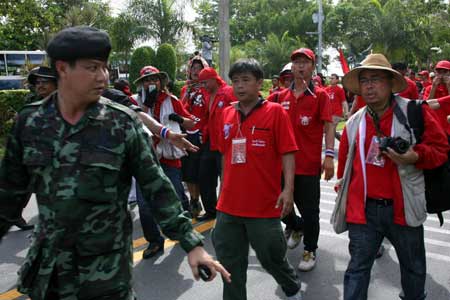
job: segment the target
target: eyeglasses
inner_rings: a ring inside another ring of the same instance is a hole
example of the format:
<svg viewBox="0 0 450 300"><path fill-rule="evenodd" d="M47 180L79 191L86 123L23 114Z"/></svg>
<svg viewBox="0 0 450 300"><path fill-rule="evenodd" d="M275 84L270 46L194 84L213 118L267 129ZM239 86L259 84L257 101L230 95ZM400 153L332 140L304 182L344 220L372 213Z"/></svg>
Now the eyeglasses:
<svg viewBox="0 0 450 300"><path fill-rule="evenodd" d="M389 77L383 76L385 77L380 77L364 78L360 78L359 80L359 84L361 85L378 84L384 81L384 80Z"/></svg>

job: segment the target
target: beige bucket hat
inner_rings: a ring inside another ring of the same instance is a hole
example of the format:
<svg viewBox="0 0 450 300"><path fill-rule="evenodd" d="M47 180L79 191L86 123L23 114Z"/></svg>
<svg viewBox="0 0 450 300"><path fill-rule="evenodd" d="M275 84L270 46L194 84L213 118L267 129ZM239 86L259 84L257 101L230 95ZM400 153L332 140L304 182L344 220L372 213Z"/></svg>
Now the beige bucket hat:
<svg viewBox="0 0 450 300"><path fill-rule="evenodd" d="M407 88L407 83L402 74L394 70L389 62L384 55L380 54L370 54L361 62L361 66L357 67L353 69L344 76L342 81L345 88L355 94L361 95L359 80L359 75L361 71L366 70L383 70L391 72L393 76L393 80L392 93L397 93L402 91Z"/></svg>

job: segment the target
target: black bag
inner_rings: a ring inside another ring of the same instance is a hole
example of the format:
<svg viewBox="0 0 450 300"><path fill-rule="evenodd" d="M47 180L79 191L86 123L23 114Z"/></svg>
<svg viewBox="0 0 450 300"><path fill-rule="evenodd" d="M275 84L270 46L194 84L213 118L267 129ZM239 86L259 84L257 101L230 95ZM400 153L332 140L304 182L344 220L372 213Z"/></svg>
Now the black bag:
<svg viewBox="0 0 450 300"><path fill-rule="evenodd" d="M442 226L444 221L442 212L450 210L450 153L449 151L447 161L439 167L432 169L424 169L423 172L425 180L425 192L427 212L430 213L436 213ZM409 126L406 123L405 117L400 109L394 109L397 119L406 127L408 131L412 131L416 139L417 144L421 142L424 129L424 122L422 108L424 101L416 100L410 100L407 107L407 111ZM402 115L400 117L398 112ZM450 144L450 136L449 139Z"/></svg>

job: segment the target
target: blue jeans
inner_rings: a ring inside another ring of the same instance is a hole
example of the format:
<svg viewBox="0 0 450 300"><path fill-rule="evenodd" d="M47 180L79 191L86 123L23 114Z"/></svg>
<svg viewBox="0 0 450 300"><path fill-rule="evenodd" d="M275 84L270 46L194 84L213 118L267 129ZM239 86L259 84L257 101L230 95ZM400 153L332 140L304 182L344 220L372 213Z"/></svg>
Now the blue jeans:
<svg viewBox="0 0 450 300"><path fill-rule="evenodd" d="M144 200L143 195L141 191L138 183L136 183L136 197L139 210L140 221L145 239L150 243L163 243L164 239L161 234L157 224L154 219L152 213L150 205Z"/></svg>
<svg viewBox="0 0 450 300"><path fill-rule="evenodd" d="M425 300L426 258L425 258L424 235L423 226L413 227L397 225L393 221L393 205L383 205L381 201L377 200L368 200L366 203L366 214L367 224L348 224L350 244L349 245L349 250L351 257L344 279L344 300L366 300L370 277L371 269L373 265L377 251L384 237L388 239L395 249L399 261L401 276L401 284L405 295L403 299L408 300Z"/></svg>
<svg viewBox="0 0 450 300"><path fill-rule="evenodd" d="M189 201L184 191L184 187L182 183L182 174L181 169L169 166L161 162L161 166L166 176L168 177L172 184L180 200L184 211L189 211Z"/></svg>

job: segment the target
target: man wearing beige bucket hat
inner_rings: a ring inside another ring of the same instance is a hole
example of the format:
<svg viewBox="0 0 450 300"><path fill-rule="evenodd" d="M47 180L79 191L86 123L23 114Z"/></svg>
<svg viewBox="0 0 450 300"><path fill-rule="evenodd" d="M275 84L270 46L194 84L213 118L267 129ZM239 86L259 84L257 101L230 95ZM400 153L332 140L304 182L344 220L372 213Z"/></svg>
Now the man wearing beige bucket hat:
<svg viewBox="0 0 450 300"><path fill-rule="evenodd" d="M402 118L406 118L408 100L395 94L405 89L406 83L402 75L393 69L387 59L381 54L370 54L362 63L360 67L355 68L344 76L343 83L346 89L363 97L367 105L354 114L347 122L342 137L339 149L338 180L338 195L331 221L337 234L349 230L349 250L351 258L344 276L344 300L366 300L367 296L371 269L378 249L384 237L390 241L397 254L401 271L402 299L413 300L425 299L425 289L426 267L423 224L427 215L425 208L425 189L422 169L435 168L447 160L446 154L449 148L444 131L437 120L433 116L429 107L424 105L423 110L424 126L425 130L420 143L416 144L415 136L402 123Z"/></svg>

